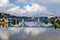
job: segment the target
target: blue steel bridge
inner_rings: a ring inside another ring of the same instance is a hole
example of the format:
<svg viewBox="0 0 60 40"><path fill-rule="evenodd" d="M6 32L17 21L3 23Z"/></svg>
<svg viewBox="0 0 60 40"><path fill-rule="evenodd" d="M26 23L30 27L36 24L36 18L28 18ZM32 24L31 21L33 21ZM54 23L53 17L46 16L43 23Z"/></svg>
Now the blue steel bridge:
<svg viewBox="0 0 60 40"><path fill-rule="evenodd" d="M54 25L46 25L41 22L44 20L52 20L50 21L55 22L55 18L42 17L21 17L15 18L17 17L11 17L13 18L8 18L8 27L29 27L36 28L40 27L45 28L54 28ZM10 23L12 20L19 20L19 23L14 25Z"/></svg>

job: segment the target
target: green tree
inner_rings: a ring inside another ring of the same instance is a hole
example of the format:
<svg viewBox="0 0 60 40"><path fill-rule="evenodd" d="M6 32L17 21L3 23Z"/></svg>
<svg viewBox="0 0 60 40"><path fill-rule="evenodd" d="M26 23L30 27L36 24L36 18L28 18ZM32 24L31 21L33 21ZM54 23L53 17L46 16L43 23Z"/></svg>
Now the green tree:
<svg viewBox="0 0 60 40"><path fill-rule="evenodd" d="M12 25L19 24L19 20L12 20L10 23L14 24Z"/></svg>
<svg viewBox="0 0 60 40"><path fill-rule="evenodd" d="M55 29L58 28L60 28L60 18L56 19L56 21L54 23Z"/></svg>

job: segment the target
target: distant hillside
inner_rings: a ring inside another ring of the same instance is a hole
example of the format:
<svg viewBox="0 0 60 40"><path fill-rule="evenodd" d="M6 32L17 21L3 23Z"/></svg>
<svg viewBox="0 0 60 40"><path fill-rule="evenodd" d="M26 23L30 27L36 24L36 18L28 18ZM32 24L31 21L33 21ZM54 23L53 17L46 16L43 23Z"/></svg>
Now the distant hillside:
<svg viewBox="0 0 60 40"><path fill-rule="evenodd" d="M4 13L0 13L0 18L7 17L7 18L12 17L18 17L16 16Z"/></svg>
<svg viewBox="0 0 60 40"><path fill-rule="evenodd" d="M28 18L28 16L18 16L12 15L5 13L0 13L0 18L7 17L8 18L12 17L19 18L19 17L22 18ZM42 16L45 17L47 16ZM37 18L39 17L34 17ZM57 17L57 16L56 15L56 17Z"/></svg>
<svg viewBox="0 0 60 40"><path fill-rule="evenodd" d="M27 16L16 16L5 13L0 13L0 18L6 17L9 18L11 17L20 18L18 17L23 18L27 18Z"/></svg>

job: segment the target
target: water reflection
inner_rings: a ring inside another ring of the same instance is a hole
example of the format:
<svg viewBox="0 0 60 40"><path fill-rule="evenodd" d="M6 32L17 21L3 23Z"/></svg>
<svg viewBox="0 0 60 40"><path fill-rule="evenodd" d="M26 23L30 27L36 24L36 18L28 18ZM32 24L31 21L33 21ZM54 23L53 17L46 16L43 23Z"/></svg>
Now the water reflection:
<svg viewBox="0 0 60 40"><path fill-rule="evenodd" d="M28 26L36 26L37 24L37 22L26 22L24 23Z"/></svg>

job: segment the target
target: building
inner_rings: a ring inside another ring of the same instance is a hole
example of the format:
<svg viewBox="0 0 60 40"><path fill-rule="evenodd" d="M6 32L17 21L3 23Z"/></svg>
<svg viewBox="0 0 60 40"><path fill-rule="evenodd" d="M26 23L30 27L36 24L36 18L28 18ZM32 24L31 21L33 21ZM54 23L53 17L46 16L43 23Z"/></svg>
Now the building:
<svg viewBox="0 0 60 40"><path fill-rule="evenodd" d="M55 18L55 16L53 15L49 15L48 18Z"/></svg>

